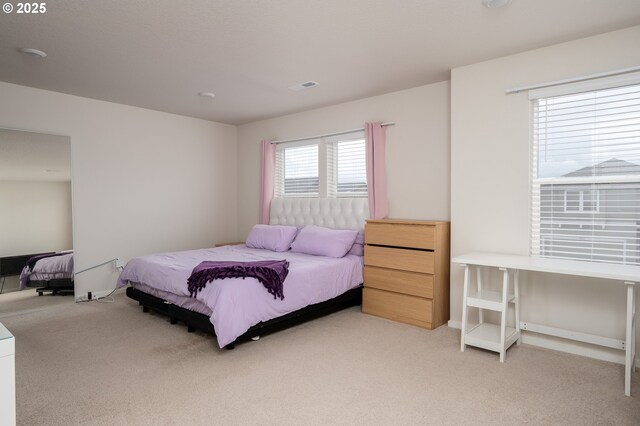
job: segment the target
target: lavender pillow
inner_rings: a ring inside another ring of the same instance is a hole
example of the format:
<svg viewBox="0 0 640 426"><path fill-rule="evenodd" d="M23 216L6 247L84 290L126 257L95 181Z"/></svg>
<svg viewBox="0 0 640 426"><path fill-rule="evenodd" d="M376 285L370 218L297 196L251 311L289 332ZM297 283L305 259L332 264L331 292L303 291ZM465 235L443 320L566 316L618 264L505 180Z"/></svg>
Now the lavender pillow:
<svg viewBox="0 0 640 426"><path fill-rule="evenodd" d="M364 254L364 229L359 229L355 241L353 245L347 254L361 256L365 255Z"/></svg>
<svg viewBox="0 0 640 426"><path fill-rule="evenodd" d="M339 258L343 257L350 250L353 245L357 235L357 230L342 230L332 229L310 225L304 227L298 234L291 246L291 251L301 253Z"/></svg>
<svg viewBox="0 0 640 426"><path fill-rule="evenodd" d="M248 236L245 243L247 247L271 250L277 252L283 252L289 250L294 239L298 231L296 227L292 226L268 225L259 224L254 226Z"/></svg>

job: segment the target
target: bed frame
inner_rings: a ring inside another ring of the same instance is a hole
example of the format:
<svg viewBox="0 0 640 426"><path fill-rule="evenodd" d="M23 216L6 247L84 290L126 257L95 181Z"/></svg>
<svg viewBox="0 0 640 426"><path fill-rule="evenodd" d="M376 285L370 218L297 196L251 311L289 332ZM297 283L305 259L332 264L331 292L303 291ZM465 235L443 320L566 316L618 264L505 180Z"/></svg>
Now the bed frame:
<svg viewBox="0 0 640 426"><path fill-rule="evenodd" d="M362 285L349 290L336 298L308 306L280 317L259 323L250 328L233 342L224 347L229 350L234 348L236 343L240 343L309 321L356 305L361 305L362 297ZM143 307L143 313L152 311L169 316L171 324L177 324L180 320L187 325L188 332L193 332L197 329L215 335L214 327L210 321L209 316L180 307L155 296L150 295L132 287L127 287L126 292L127 296L139 302L139 305Z"/></svg>
<svg viewBox="0 0 640 426"><path fill-rule="evenodd" d="M275 199L271 201L270 216L270 224L295 226L314 225L340 229L360 229L364 227L365 220L369 215L367 198L349 199L345 198L327 199L301 199ZM332 299L305 307L280 317L256 324L233 342L224 347L232 350L236 344L339 311L352 306L361 305L362 301L362 284ZM169 316L171 324L177 324L180 320L187 325L188 332L193 332L197 329L216 335L208 316L175 305L167 301L129 286L126 290L127 296L134 300L138 301L144 312L154 311Z"/></svg>
<svg viewBox="0 0 640 426"><path fill-rule="evenodd" d="M27 287L37 287L36 290L39 296L42 296L46 292L50 292L54 296L58 294L65 295L74 295L74 281L70 278L63 278L61 279L39 280L29 280L27 283Z"/></svg>

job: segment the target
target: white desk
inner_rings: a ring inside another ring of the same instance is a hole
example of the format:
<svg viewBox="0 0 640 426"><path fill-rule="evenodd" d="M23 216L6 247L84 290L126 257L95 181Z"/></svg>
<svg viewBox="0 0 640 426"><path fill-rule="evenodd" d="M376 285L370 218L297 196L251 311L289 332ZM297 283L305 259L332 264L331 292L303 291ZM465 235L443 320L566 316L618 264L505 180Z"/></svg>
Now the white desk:
<svg viewBox="0 0 640 426"><path fill-rule="evenodd" d="M0 426L14 426L16 423L16 415L15 408L16 404L15 391L15 361L14 357L15 349L15 343L13 335L0 323Z"/></svg>
<svg viewBox="0 0 640 426"><path fill-rule="evenodd" d="M636 266L585 262L491 253L470 253L453 258L452 262L465 266L465 286L469 285L469 278L470 274L468 270L470 266L483 267L493 267L505 270L513 270L516 281L515 285L517 289L518 271L522 270L598 278L620 282L626 285L627 292L626 315L626 332L625 339L621 340L564 330L531 323L517 319L516 330L526 330L618 349L625 351L625 395L630 396L631 386L631 374L635 369L635 285L640 282L640 267Z"/></svg>

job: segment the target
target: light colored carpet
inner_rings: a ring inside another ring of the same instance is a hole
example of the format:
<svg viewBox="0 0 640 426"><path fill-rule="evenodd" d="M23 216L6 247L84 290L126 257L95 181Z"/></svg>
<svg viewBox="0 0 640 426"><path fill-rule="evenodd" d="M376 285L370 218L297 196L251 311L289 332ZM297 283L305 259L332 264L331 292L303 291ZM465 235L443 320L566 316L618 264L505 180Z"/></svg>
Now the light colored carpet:
<svg viewBox="0 0 640 426"><path fill-rule="evenodd" d="M459 352L459 331L442 327L432 332L362 314L355 307L236 347L232 352L218 349L213 338L203 333L188 333L183 325L170 326L167 318L157 314L146 314L122 293L115 293L115 303L73 303L69 297L42 296L24 292L0 296L0 321L16 336L17 418L20 425L60 425L83 424L111 425L248 424L364 424L368 425L385 424L640 424L640 374L634 375L632 397L623 395L623 366L524 345L508 351L506 364L499 364L497 354L471 348L464 353Z"/></svg>

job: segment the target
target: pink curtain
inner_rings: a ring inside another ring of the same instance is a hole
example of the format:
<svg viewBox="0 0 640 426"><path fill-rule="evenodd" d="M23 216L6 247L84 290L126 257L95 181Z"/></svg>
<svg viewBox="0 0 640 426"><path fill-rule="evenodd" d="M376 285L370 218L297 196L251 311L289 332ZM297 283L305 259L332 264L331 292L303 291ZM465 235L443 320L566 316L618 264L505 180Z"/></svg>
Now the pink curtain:
<svg viewBox="0 0 640 426"><path fill-rule="evenodd" d="M365 123L366 157L366 169L368 189L368 200L370 216L371 219L379 219L386 218L388 214L388 208L387 191L385 171L385 157L386 133L380 122L375 123Z"/></svg>
<svg viewBox="0 0 640 426"><path fill-rule="evenodd" d="M261 186L260 201L259 224L269 224L270 216L270 204L273 197L274 191L275 165L275 160L276 146L268 140L262 140L261 159Z"/></svg>

